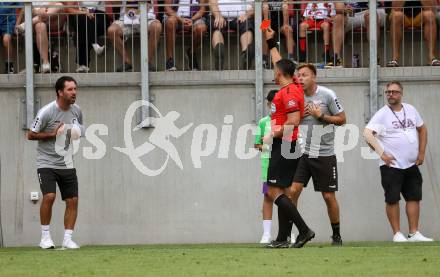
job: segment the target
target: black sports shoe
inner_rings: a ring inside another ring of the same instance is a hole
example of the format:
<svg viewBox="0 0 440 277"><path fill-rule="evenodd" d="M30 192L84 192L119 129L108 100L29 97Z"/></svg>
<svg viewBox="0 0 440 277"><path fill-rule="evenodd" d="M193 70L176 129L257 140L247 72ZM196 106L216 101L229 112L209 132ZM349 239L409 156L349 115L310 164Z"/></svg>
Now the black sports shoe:
<svg viewBox="0 0 440 277"><path fill-rule="evenodd" d="M331 245L336 246L342 246L342 242L343 244L341 236L337 235L335 236L331 236L332 241L331 244Z"/></svg>
<svg viewBox="0 0 440 277"><path fill-rule="evenodd" d="M269 243L269 244L264 247L269 248L289 248L290 244L290 242L288 241L278 241L274 240Z"/></svg>
<svg viewBox="0 0 440 277"><path fill-rule="evenodd" d="M299 234L295 242L291 247L294 248L301 248L309 241L315 237L315 233L310 229L304 234Z"/></svg>
<svg viewBox="0 0 440 277"><path fill-rule="evenodd" d="M116 71L117 72L132 72L133 68L131 64L125 63L124 64L117 68Z"/></svg>
<svg viewBox="0 0 440 277"><path fill-rule="evenodd" d="M189 47L186 51L186 57L188 61L190 71L191 70L196 71L200 70L200 68L197 59L196 54L192 52L190 48Z"/></svg>

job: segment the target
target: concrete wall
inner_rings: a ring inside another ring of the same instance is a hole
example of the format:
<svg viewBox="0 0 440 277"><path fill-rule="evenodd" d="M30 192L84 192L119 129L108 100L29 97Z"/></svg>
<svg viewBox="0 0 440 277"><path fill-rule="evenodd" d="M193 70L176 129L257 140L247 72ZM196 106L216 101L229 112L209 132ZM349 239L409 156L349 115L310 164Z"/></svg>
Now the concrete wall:
<svg viewBox="0 0 440 277"><path fill-rule="evenodd" d="M113 149L114 146L124 147L124 116L129 105L140 97L140 77L138 73L74 75L79 81L78 103L82 108L86 125L101 123L108 126L108 136L100 136L107 146L106 156L98 160L85 159L81 153L84 147L91 146L90 142L82 140L79 153L75 157L80 189L79 218L74 236L80 244L188 243L256 242L261 234L261 206L262 202L259 157L241 161L235 154L237 132L241 125L254 123L254 71L227 71L221 72L150 74L151 88L155 104L163 115L173 110L182 114L175 124L179 127L194 123L187 133L176 139L169 139L177 148L183 164L183 171L171 160L162 174L149 178L138 171L127 156ZM26 141L22 127L24 84L23 75L9 76L2 75L0 79L0 128L0 161L1 167L0 210L4 246L36 245L39 240L39 201L35 204L29 200L30 191L40 191L35 168L36 143ZM384 211L384 200L376 160L361 159L361 148L367 145L359 138L359 143L353 150L343 153L344 162L338 164L340 190L337 195L340 202L343 240L390 240L391 233ZM424 198L420 223L422 232L440 240L439 210L440 206L438 165L440 161L440 147L435 143L440 134L437 126L438 112L435 103L440 103L438 71L430 67L380 70L381 80L401 79L405 87L405 100L418 108L429 129L429 146L427 150L426 163L421 169L424 179ZM319 81L336 91L346 111L349 123L364 127L365 95L368 90L368 69L321 70ZM310 187L305 190L300 202L300 210L306 220L317 233L317 241L328 241L331 231L323 198ZM212 124L218 128L216 148L212 155L201 158L201 168L195 168L191 156L191 146L195 127L201 124ZM55 94L51 86L59 75L37 75L36 80L36 96L41 106L54 99ZM226 115L233 115L231 146L226 158L219 158L220 131ZM58 246L62 240L64 203L59 198L55 204L51 227L55 242ZM163 165L166 155L162 150L155 149L141 160L152 169ZM153 129L143 129L132 133L136 147L149 137ZM270 71L265 71L266 91L272 88ZM254 140L249 134L245 145L251 149ZM402 218L402 230L407 231L406 219Z"/></svg>

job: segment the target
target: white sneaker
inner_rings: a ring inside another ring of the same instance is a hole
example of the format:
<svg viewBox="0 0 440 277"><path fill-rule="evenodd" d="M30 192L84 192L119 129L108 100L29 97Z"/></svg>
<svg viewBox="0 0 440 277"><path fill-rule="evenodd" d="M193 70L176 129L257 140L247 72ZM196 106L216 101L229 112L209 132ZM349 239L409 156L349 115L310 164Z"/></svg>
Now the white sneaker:
<svg viewBox="0 0 440 277"><path fill-rule="evenodd" d="M54 249L55 247L55 246L50 236L42 236L41 240L39 244L39 247L43 249Z"/></svg>
<svg viewBox="0 0 440 277"><path fill-rule="evenodd" d="M49 63L44 63L46 64L42 64L41 68L41 72L44 73L50 73L51 71L51 67Z"/></svg>
<svg viewBox="0 0 440 277"><path fill-rule="evenodd" d="M398 232L394 234L393 238L393 242L406 242L408 241L404 235L400 232Z"/></svg>
<svg viewBox="0 0 440 277"><path fill-rule="evenodd" d="M428 238L424 236L418 231L413 235L412 236L408 235L408 237L407 241L412 242L430 242L435 241L431 238Z"/></svg>
<svg viewBox="0 0 440 277"><path fill-rule="evenodd" d="M266 244L270 243L271 239L270 234L263 234L263 235L260 241L260 244Z"/></svg>
<svg viewBox="0 0 440 277"><path fill-rule="evenodd" d="M100 46L99 44L95 43L96 44L92 44L92 46L94 50L94 51L98 57L99 56L102 55L103 51L104 53L105 47L106 46Z"/></svg>
<svg viewBox="0 0 440 277"><path fill-rule="evenodd" d="M89 68L88 67L84 65L80 65L76 70L77 73L87 73L89 72Z"/></svg>
<svg viewBox="0 0 440 277"><path fill-rule="evenodd" d="M79 249L80 247L79 245L75 243L72 239L64 239L62 245L63 248L72 249Z"/></svg>
<svg viewBox="0 0 440 277"><path fill-rule="evenodd" d="M15 32L18 34L24 34L25 32L25 24L24 22L16 26L15 27Z"/></svg>

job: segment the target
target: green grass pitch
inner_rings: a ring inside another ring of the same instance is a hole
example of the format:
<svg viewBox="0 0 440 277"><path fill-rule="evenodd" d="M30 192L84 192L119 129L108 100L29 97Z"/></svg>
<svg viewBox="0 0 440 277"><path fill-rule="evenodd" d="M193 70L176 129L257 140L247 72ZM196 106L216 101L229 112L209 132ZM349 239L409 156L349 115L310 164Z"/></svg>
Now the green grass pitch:
<svg viewBox="0 0 440 277"><path fill-rule="evenodd" d="M84 246L78 250L41 250L37 248L0 248L0 276L409 276L413 277L432 276L440 276L440 242L428 243L414 243L394 244L390 242L362 242L358 243L347 243L342 247L332 247L327 244L312 243L301 249L266 249L257 244L215 244L193 245L147 245L125 246Z"/></svg>

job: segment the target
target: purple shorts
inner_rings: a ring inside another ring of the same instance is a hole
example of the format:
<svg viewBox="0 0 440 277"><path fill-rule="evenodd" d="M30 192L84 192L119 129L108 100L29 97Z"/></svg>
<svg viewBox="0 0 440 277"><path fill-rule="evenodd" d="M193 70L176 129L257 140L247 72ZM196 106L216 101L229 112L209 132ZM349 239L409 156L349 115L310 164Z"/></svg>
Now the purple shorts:
<svg viewBox="0 0 440 277"><path fill-rule="evenodd" d="M268 186L267 182L263 182L262 187L262 192L265 196L267 194L268 190Z"/></svg>

